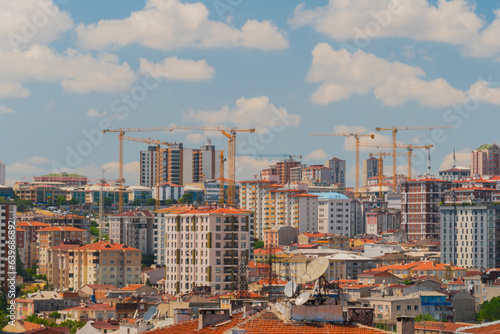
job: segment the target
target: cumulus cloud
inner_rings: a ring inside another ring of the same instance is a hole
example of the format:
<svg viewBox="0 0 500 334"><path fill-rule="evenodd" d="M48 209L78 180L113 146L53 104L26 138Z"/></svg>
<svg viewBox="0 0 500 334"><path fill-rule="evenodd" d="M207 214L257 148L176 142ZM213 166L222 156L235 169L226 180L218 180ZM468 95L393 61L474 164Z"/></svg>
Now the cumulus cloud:
<svg viewBox="0 0 500 334"><path fill-rule="evenodd" d="M44 164L48 164L52 162L53 161L48 158L39 156L35 156L31 158L25 160L25 163L37 165Z"/></svg>
<svg viewBox="0 0 500 334"><path fill-rule="evenodd" d="M184 3L178 0L148 0L144 8L133 13L125 19L101 20L97 24L79 25L76 29L79 44L85 48L92 49L103 49L110 46L122 47L131 44L139 44L149 48L161 50L170 50L189 47L194 48L234 47L253 48L264 50L274 50L288 48L288 41L275 25L268 21L247 20L240 29L222 22L209 20L209 11L203 3Z"/></svg>
<svg viewBox="0 0 500 334"><path fill-rule="evenodd" d="M38 43L47 44L58 39L61 34L72 28L73 22L69 14L60 10L52 0L25 0L21 1L15 0L1 0L0 5L0 49L7 50L21 50Z"/></svg>
<svg viewBox="0 0 500 334"><path fill-rule="evenodd" d="M462 149L455 152L456 161L456 165L459 166L471 167L471 153L473 149L467 147L467 148ZM442 162L440 166L440 170L444 170L447 169L452 168L453 164L453 153L449 153L444 157Z"/></svg>
<svg viewBox="0 0 500 334"><path fill-rule="evenodd" d="M237 100L235 106L231 107L227 105L219 110L213 111L193 111L185 112L183 117L185 120L194 121L198 123L209 125L216 125L227 124L246 128L250 127L263 128L267 128L283 126L292 127L298 127L301 122L301 116L294 114L290 114L285 108L276 106L270 102L267 96L248 98L243 97Z"/></svg>
<svg viewBox="0 0 500 334"><path fill-rule="evenodd" d="M433 107L443 107L462 102L466 96L465 92L456 89L443 79L424 80L425 72L420 68L411 66L398 62L390 62L360 50L352 54L345 49L335 50L327 43L319 43L312 51L313 60L306 81L321 84L311 97L312 102L318 104L326 104L347 99L354 95L374 94L375 98L386 105L395 106L414 100L424 106Z"/></svg>
<svg viewBox="0 0 500 334"><path fill-rule="evenodd" d="M252 157L246 156L241 156L236 158L236 180L244 180L253 179L254 175L259 174L262 169L266 169L270 165L277 161L276 160L260 159Z"/></svg>
<svg viewBox="0 0 500 334"><path fill-rule="evenodd" d="M116 55L105 54L95 57L90 54L84 54L72 49L68 49L62 54L46 46L40 45L34 45L24 51L4 52L0 51L0 97L29 97L30 91L22 85L26 82L38 81L59 83L65 91L77 93L104 92L111 93L122 92L130 89L137 76L126 63L120 64Z"/></svg>
<svg viewBox="0 0 500 334"><path fill-rule="evenodd" d="M309 161L319 161L324 160L328 158L328 154L323 150L325 149L318 149L311 152L307 155L306 155L304 160Z"/></svg>
<svg viewBox="0 0 500 334"><path fill-rule="evenodd" d="M4 114L13 113L14 111L14 110L4 105L0 105L0 114Z"/></svg>
<svg viewBox="0 0 500 334"><path fill-rule="evenodd" d="M187 141L194 144L201 144L207 141L207 137L202 134L198 133L191 133L186 135L186 141Z"/></svg>
<svg viewBox="0 0 500 334"><path fill-rule="evenodd" d="M401 37L419 41L430 41L441 42L459 46L466 55L476 57L491 57L497 55L500 51L500 41L497 37L500 33L500 10L495 11L496 18L489 26L483 18L475 13L475 7L470 0L438 0L435 5L426 0L330 0L327 5L309 9L303 4L297 6L292 17L288 22L294 27L311 26L317 31L335 40L344 42L352 40L357 47L365 45L371 39L389 37Z"/></svg>
<svg viewBox="0 0 500 334"><path fill-rule="evenodd" d="M99 118L99 119L104 117L107 113L105 112L101 112L101 113L97 110L93 108L92 108L87 111L86 116L89 118Z"/></svg>
<svg viewBox="0 0 500 334"><path fill-rule="evenodd" d="M215 74L215 69L207 64L206 60L198 60L200 61L179 59L175 56L166 58L161 63L152 63L145 59L139 59L140 63L139 73L146 75L150 75L154 77L159 77L168 80L191 81L203 81L212 79Z"/></svg>

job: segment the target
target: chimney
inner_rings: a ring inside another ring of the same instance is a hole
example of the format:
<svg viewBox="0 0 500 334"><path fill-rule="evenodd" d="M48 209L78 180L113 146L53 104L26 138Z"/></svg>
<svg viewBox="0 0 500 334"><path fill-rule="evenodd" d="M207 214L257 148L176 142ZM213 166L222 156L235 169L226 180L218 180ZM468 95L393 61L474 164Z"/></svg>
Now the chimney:
<svg viewBox="0 0 500 334"><path fill-rule="evenodd" d="M189 308L177 308L175 309L174 310L174 323L177 324L183 322L192 320L191 319L191 309Z"/></svg>
<svg viewBox="0 0 500 334"><path fill-rule="evenodd" d="M397 334L414 334L415 332L415 324L414 317L408 316L398 316L397 319Z"/></svg>
<svg viewBox="0 0 500 334"><path fill-rule="evenodd" d="M222 309L199 309L199 325L198 330L217 324L230 320L230 316L229 309Z"/></svg>

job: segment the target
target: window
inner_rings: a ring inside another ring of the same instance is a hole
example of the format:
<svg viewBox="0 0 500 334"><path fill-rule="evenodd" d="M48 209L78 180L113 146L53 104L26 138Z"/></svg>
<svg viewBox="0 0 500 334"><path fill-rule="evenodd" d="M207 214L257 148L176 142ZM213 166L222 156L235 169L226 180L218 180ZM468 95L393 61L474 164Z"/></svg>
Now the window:
<svg viewBox="0 0 500 334"><path fill-rule="evenodd" d="M411 310L411 305L407 305L407 310Z"/></svg>
<svg viewBox="0 0 500 334"><path fill-rule="evenodd" d="M401 305L397 305L396 309L398 310L396 311L400 311L401 309Z"/></svg>
<svg viewBox="0 0 500 334"><path fill-rule="evenodd" d="M415 305L414 308L414 310L418 310L419 309L418 305Z"/></svg>

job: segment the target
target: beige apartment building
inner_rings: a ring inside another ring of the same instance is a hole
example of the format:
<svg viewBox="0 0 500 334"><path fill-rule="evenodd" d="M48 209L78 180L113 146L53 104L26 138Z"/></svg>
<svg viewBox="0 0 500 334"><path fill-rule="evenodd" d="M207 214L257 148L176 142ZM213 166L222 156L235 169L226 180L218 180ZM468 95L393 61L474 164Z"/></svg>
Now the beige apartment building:
<svg viewBox="0 0 500 334"><path fill-rule="evenodd" d="M49 253L49 249L62 243L65 241L73 241L83 243L86 238L87 231L73 227L63 226L52 226L37 230L38 265L38 274L44 275L48 275Z"/></svg>
<svg viewBox="0 0 500 334"><path fill-rule="evenodd" d="M360 302L374 309L374 323L386 324L388 330L393 330L396 326L396 321L398 316L410 316L415 317L421 313L421 300L420 296L407 296L403 297L393 296L386 296L382 297L373 297L359 298Z"/></svg>
<svg viewBox="0 0 500 334"><path fill-rule="evenodd" d="M26 241L22 257L21 258L26 268L32 267L33 265L37 263L38 258L37 235L37 231L44 228L50 227L51 225L47 223L36 221L21 221L17 223L17 227L27 231L23 234L25 234Z"/></svg>
<svg viewBox="0 0 500 334"><path fill-rule="evenodd" d="M96 243L80 246L77 244L66 243L50 248L48 257L50 264L48 272L48 279L50 284L61 291L68 290L75 291L84 286L90 284L111 284L119 288L126 286L128 284L139 284L141 281L141 251L124 245L106 241L100 241Z"/></svg>

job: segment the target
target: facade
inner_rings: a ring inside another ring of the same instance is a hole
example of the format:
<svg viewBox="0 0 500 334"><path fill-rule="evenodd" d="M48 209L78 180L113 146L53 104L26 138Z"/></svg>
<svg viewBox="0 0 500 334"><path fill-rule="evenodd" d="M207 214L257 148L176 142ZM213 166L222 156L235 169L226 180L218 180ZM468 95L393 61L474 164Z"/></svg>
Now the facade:
<svg viewBox="0 0 500 334"><path fill-rule="evenodd" d="M9 202L1 203L0 201L0 281L3 285L5 290L1 293L6 293L9 285L7 280L9 277L8 272L10 272L9 267L8 259L11 254L9 254L9 246L8 242L16 241L16 227L15 223L17 214L17 206L15 202Z"/></svg>
<svg viewBox="0 0 500 334"><path fill-rule="evenodd" d="M169 200L173 200L177 201L178 200L183 196L184 192L184 187L181 186L176 184L165 182L161 184L160 184L159 188L158 199L157 196L157 186L153 186L153 190L152 194L154 198L163 201Z"/></svg>
<svg viewBox="0 0 500 334"><path fill-rule="evenodd" d="M445 320L450 321L453 313L451 309L451 302L447 301L447 296L442 293L434 291L421 291L419 293L421 300L422 314L429 314L438 321L442 321Z"/></svg>
<svg viewBox="0 0 500 334"><path fill-rule="evenodd" d="M469 167L455 167L445 170L439 171L439 178L451 182L461 180L465 178L467 178L471 176L471 171Z"/></svg>
<svg viewBox="0 0 500 334"><path fill-rule="evenodd" d="M308 181L312 183L324 184L328 184L328 185L333 183L333 169L326 167L322 165L313 165L308 167L302 168L301 173L302 173L301 180L304 181Z"/></svg>
<svg viewBox="0 0 500 334"><path fill-rule="evenodd" d="M299 166L291 168L290 171L290 183L294 183L296 184L301 182L302 180L302 169L307 167L307 165L305 164L300 164Z"/></svg>
<svg viewBox="0 0 500 334"><path fill-rule="evenodd" d="M62 196L66 198L66 191L57 186L40 184L41 185L37 185L28 183L16 183L14 186L14 190L16 194L20 199L25 200L29 200L35 203L40 203L45 204L50 202L54 202L58 196Z"/></svg>
<svg viewBox="0 0 500 334"><path fill-rule="evenodd" d="M329 192L331 193L317 193L318 197L318 227L317 232L324 233L330 233L339 234L347 236L352 236L356 234L352 229L352 223L353 219L352 212L352 199L342 194Z"/></svg>
<svg viewBox="0 0 500 334"><path fill-rule="evenodd" d="M185 148L182 143L177 143L160 150L160 183L171 183L183 186L187 183L202 182L204 178L208 180L220 177L220 150L216 150L214 145L208 144L203 146L199 149ZM148 150L140 152L140 186L153 187L158 183L156 180L156 146L150 146Z"/></svg>
<svg viewBox="0 0 500 334"><path fill-rule="evenodd" d="M65 304L62 296L58 293L54 291L40 291L33 294L28 298L19 298L15 299L16 303L15 314L17 319L26 319L26 317L35 314L43 312L49 312L56 311L64 307Z"/></svg>
<svg viewBox="0 0 500 334"><path fill-rule="evenodd" d="M299 232L297 228L292 227L288 226L284 226L274 229L270 229L264 230L264 239L263 239L265 247L270 247L271 245L275 246L288 245L291 243L297 243L298 239Z"/></svg>
<svg viewBox="0 0 500 334"><path fill-rule="evenodd" d="M451 183L443 180L427 177L410 180L402 183L401 187L402 199L401 225L408 235L408 240L433 239L439 239L440 235L440 224L439 203L445 201L445 191L451 187Z"/></svg>
<svg viewBox="0 0 500 334"><path fill-rule="evenodd" d="M146 203L148 199L153 198L153 196L152 189L147 187L139 186L130 186L126 189L129 194L129 199L128 197L129 202L134 202L135 200L139 200L140 202L145 204Z"/></svg>
<svg viewBox="0 0 500 334"><path fill-rule="evenodd" d="M292 159L287 159L276 163L275 167L274 167L276 171L276 175L279 177L278 182L281 184L287 184L291 182L291 169L297 167L301 166L301 165L300 161L296 161Z"/></svg>
<svg viewBox="0 0 500 334"><path fill-rule="evenodd" d="M346 165L346 161L335 157L333 157L333 158L325 162L325 166L331 169L332 169L333 176L332 183L338 185L342 187L345 187Z"/></svg>
<svg viewBox="0 0 500 334"><path fill-rule="evenodd" d="M151 212L144 210L136 210L120 213L109 217L109 240L120 244L124 244L133 248L139 249L144 254L154 254L154 217Z"/></svg>
<svg viewBox="0 0 500 334"><path fill-rule="evenodd" d="M387 325L389 330L393 330L396 326L397 318L399 316L408 316L415 317L421 314L421 300L419 296L413 297L384 296L386 297L374 297L360 298L361 303L373 308L374 310L374 322Z"/></svg>
<svg viewBox="0 0 500 334"><path fill-rule="evenodd" d="M48 253L50 264L48 274L49 283L61 291L67 289L71 291L76 291L85 285L100 284L111 284L119 288L132 284L141 284L141 251L137 249L113 242L99 241L99 242L82 246L66 243L50 248Z"/></svg>
<svg viewBox="0 0 500 334"><path fill-rule="evenodd" d="M366 234L376 234L381 235L384 231L396 230L400 229L401 225L401 211L396 209L375 209L366 213Z"/></svg>
<svg viewBox="0 0 500 334"><path fill-rule="evenodd" d="M66 185L79 186L87 184L87 177L82 175L74 174L69 174L65 172L60 172L62 173L57 173L40 176L34 176L34 182L53 183L61 183Z"/></svg>
<svg viewBox="0 0 500 334"><path fill-rule="evenodd" d="M441 238L441 258L443 263L451 263L468 268L474 267L479 268L495 268L500 267L500 245L499 247L500 236L499 232L500 226L500 208L491 204L484 204L482 205L444 205L440 206Z"/></svg>
<svg viewBox="0 0 500 334"><path fill-rule="evenodd" d="M157 224L162 226L166 236L164 248L157 250L165 253L166 276L165 281L165 292L173 295L189 292L198 287L209 287L212 293L219 293L238 290L237 279L238 264L242 261L249 261L250 251L253 247L250 240L251 216L250 212L240 209L217 207L172 207L156 211Z"/></svg>
<svg viewBox="0 0 500 334"><path fill-rule="evenodd" d="M500 175L500 147L495 144L490 145L484 144L472 152L472 169L471 171L472 175L477 175L481 176L486 175Z"/></svg>
<svg viewBox="0 0 500 334"><path fill-rule="evenodd" d="M4 185L6 184L5 179L5 165L1 160L0 163L0 185Z"/></svg>
<svg viewBox="0 0 500 334"><path fill-rule="evenodd" d="M87 232L84 230L72 227L62 226L52 226L37 230L38 265L37 272L41 275L48 275L48 266L50 262L49 255L49 249L62 243L65 241L73 241L83 243L87 238Z"/></svg>
<svg viewBox="0 0 500 334"><path fill-rule="evenodd" d="M25 256L23 262L26 268L32 267L33 265L37 263L38 256L37 237L37 231L43 228L46 228L51 226L50 224L36 221L21 221L17 223L18 228L25 230L26 240L25 248L26 248L24 252Z"/></svg>
<svg viewBox="0 0 500 334"><path fill-rule="evenodd" d="M378 178L379 172L379 163L378 159L374 157L370 157L370 158L363 161L363 186L367 186L369 183L368 181L373 178L376 177ZM382 163L383 165L383 160Z"/></svg>

